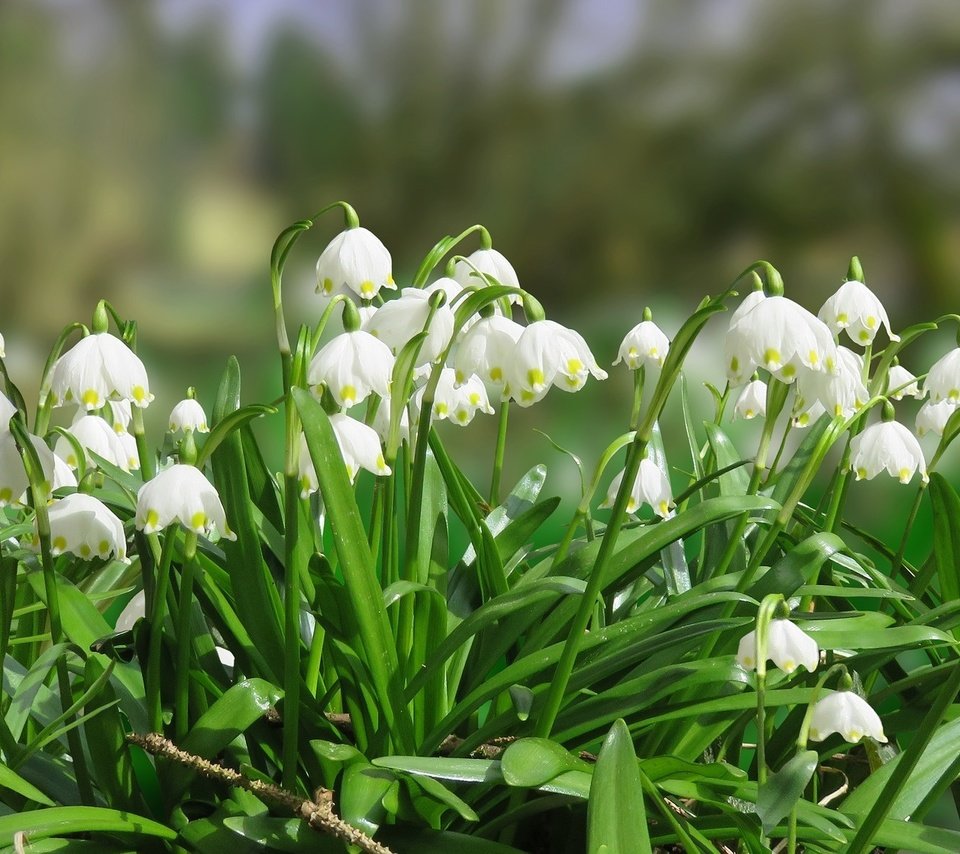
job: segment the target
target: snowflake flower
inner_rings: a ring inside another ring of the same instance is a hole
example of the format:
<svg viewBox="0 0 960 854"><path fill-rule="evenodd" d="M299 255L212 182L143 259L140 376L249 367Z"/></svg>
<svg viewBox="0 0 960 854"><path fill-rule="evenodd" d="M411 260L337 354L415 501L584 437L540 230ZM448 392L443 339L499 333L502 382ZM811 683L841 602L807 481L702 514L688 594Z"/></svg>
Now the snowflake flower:
<svg viewBox="0 0 960 854"><path fill-rule="evenodd" d="M629 514L635 513L643 503L649 505L658 516L665 519L674 505L671 486L667 477L657 464L650 459L644 458L641 462L626 509ZM604 500L600 505L601 509L613 507L623 479L624 472L622 469L612 480Z"/></svg>
<svg viewBox="0 0 960 854"><path fill-rule="evenodd" d="M855 473L857 480L871 479L884 470L904 484L909 482L918 470L924 483L928 481L923 453L916 438L906 427L895 421L874 423L851 440L851 468Z"/></svg>
<svg viewBox="0 0 960 854"><path fill-rule="evenodd" d="M822 741L835 732L840 734L847 742L857 743L866 735L881 743L887 742L879 716L863 698L851 691L831 692L815 704L811 716L809 734L814 741Z"/></svg>
<svg viewBox="0 0 960 854"><path fill-rule="evenodd" d="M885 328L890 341L898 341L900 337L892 333L886 311L874 293L861 281L851 280L845 282L823 305L818 316L837 336L842 329L855 344L866 345L872 343L881 325Z"/></svg>
<svg viewBox="0 0 960 854"><path fill-rule="evenodd" d="M345 230L331 240L320 256L317 263L317 292L329 297L339 294L353 294L365 300L373 299L382 288L396 289L392 274L392 260L389 252L380 240L367 229L358 226Z"/></svg>
<svg viewBox="0 0 960 854"><path fill-rule="evenodd" d="M115 336L105 332L88 335L58 359L54 366L51 379L51 391L56 407L68 402L75 402L89 411L101 408L107 401L125 400L143 409L155 398L149 391L148 379L143 363L131 349Z"/></svg>
<svg viewBox="0 0 960 854"><path fill-rule="evenodd" d="M214 528L224 538L233 540L237 537L229 528L222 503L215 488L198 468L184 464L175 464L160 472L141 487L137 495L136 526L146 533L154 533L178 521L192 531L209 537Z"/></svg>
<svg viewBox="0 0 960 854"><path fill-rule="evenodd" d="M625 336L620 346L614 366L623 361L630 370L635 370L647 365L654 365L662 367L669 348L669 340L659 327L651 320L644 320L632 328Z"/></svg>
<svg viewBox="0 0 960 854"><path fill-rule="evenodd" d="M767 660L772 660L778 668L789 674L795 671L798 665L803 665L809 673L815 671L819 662L819 647L816 641L787 619L773 619L769 625L767 640ZM756 631L751 631L742 638L739 644L737 655L738 664L748 670L756 669L758 656L757 648Z"/></svg>
<svg viewBox="0 0 960 854"><path fill-rule="evenodd" d="M395 359L388 346L366 331L358 330L351 332L344 332L334 338L315 355L309 367L307 377L308 383L316 390L326 387L340 406L348 407L361 403L373 392L384 398L389 398L391 376Z"/></svg>

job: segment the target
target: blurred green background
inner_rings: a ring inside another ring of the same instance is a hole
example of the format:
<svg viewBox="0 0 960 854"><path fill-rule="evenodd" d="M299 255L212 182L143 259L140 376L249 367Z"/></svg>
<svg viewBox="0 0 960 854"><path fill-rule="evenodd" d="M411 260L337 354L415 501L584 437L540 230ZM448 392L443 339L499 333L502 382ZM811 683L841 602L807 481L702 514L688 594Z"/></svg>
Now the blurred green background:
<svg viewBox="0 0 960 854"><path fill-rule="evenodd" d="M669 335L706 292L718 292L747 263L764 256L782 269L789 294L815 311L843 279L849 257L856 252L897 328L960 307L960 63L960 11L955 0L808 0L476 0L4 0L0 5L0 323L13 376L30 392L47 349L64 323L88 319L97 298L108 297L124 316L137 318L157 400L152 410L159 425L186 385L195 384L208 407L226 354L240 357L250 400L273 397L279 387L266 259L279 229L334 199L347 198L392 251L401 286L437 237L481 221L553 318L584 331L602 364L610 365L620 338L649 303ZM557 393L522 417L593 460L627 417L629 379L619 373L580 400ZM312 263L341 223L332 215L301 242L287 278L288 319L314 321ZM492 424L463 439L486 458ZM719 383L714 341L699 358ZM926 363L952 344L945 338L931 343ZM541 458L554 453L534 435Z"/></svg>

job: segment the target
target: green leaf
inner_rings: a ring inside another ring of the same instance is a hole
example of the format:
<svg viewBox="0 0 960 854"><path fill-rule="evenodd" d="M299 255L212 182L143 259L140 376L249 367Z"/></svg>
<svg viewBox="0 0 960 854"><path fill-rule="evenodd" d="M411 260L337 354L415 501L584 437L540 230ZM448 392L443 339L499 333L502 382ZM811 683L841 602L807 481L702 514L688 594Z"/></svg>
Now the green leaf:
<svg viewBox="0 0 960 854"><path fill-rule="evenodd" d="M768 778L766 782L760 785L757 806L757 811L762 823L764 835L769 836L774 828L793 808L796 802L800 799L816 768L819 758L815 751L802 751L789 760L781 769Z"/></svg>
<svg viewBox="0 0 960 854"><path fill-rule="evenodd" d="M6 764L0 763L0 788L6 788L20 795L30 801L35 801L47 806L54 806L54 802L48 798L45 794L28 781L12 770Z"/></svg>
<svg viewBox="0 0 960 854"><path fill-rule="evenodd" d="M53 836L75 833L126 833L172 840L177 836L175 831L150 819L124 811L97 807L69 806L18 813L8 816L0 816L0 845L12 845L16 833L23 832L30 841L37 841Z"/></svg>
<svg viewBox="0 0 960 854"><path fill-rule="evenodd" d="M828 532L820 532L805 539L795 546L754 583L748 592L751 596L759 601L771 593L780 593L787 597L793 595L800 586L816 578L822 565L836 554L847 549L844 541L836 535Z"/></svg>
<svg viewBox="0 0 960 854"><path fill-rule="evenodd" d="M501 758L501 772L505 781L508 785L520 787L536 787L548 782L568 771L579 771L589 767L585 762L572 754L561 745L551 740L542 738L523 738L509 744Z"/></svg>
<svg viewBox="0 0 960 854"><path fill-rule="evenodd" d="M933 516L933 535L932 554L935 562L940 583L940 590L943 601L960 600L960 528L960 497L942 475L934 471L930 477L929 487Z"/></svg>
<svg viewBox="0 0 960 854"><path fill-rule="evenodd" d="M391 790L396 792L398 785L396 777L389 770L378 768L366 763L356 763L348 766L344 772L339 801L341 816L345 821L372 837L389 812L386 805L391 798Z"/></svg>
<svg viewBox="0 0 960 854"><path fill-rule="evenodd" d="M224 414L217 422L208 435L198 455L196 463L197 467L202 468L213 452L226 438L246 425L254 418L278 413L276 407L263 404L250 404Z"/></svg>
<svg viewBox="0 0 960 854"><path fill-rule="evenodd" d="M617 719L604 741L598 756L590 789L587 818L588 842L587 850L593 854L647 854L652 851L648 834L646 813L641 778L631 736L624 721Z"/></svg>

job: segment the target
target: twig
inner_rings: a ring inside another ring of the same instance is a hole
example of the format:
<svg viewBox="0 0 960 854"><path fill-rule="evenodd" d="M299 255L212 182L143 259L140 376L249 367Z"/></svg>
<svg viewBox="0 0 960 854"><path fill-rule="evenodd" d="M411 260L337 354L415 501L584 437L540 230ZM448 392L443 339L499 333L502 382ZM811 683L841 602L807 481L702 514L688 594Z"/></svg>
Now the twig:
<svg viewBox="0 0 960 854"><path fill-rule="evenodd" d="M336 815L333 808L333 792L326 789L318 789L314 800L305 800L290 792L268 783L247 778L238 772L182 750L157 732L144 735L132 733L126 736L128 741L139 746L152 755L163 757L187 766L208 777L251 792L263 800L282 806L301 818L314 830L327 833L372 854L394 854L390 849L374 840Z"/></svg>

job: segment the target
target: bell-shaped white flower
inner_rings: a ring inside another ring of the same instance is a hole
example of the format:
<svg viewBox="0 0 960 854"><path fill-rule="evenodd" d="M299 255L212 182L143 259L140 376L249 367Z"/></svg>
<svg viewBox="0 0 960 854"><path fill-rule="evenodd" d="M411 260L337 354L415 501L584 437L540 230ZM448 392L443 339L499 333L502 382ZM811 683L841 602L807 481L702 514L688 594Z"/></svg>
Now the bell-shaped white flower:
<svg viewBox="0 0 960 854"><path fill-rule="evenodd" d="M865 700L852 691L840 691L827 694L814 705L810 720L809 737L815 741L822 741L834 733L838 733L848 742L857 744L865 735L881 743L887 742L879 716Z"/></svg>
<svg viewBox="0 0 960 854"><path fill-rule="evenodd" d="M765 368L773 375L785 383L793 382L801 368L835 374L837 360L836 347L829 329L817 318L804 308L786 297L773 296L754 300L754 306L732 321L725 340L727 376L731 384L742 384L758 366Z"/></svg>
<svg viewBox="0 0 960 854"><path fill-rule="evenodd" d="M837 336L841 330L845 330L851 341L863 346L872 343L881 325L885 328L888 336L893 341L898 341L900 337L892 333L886 311L874 293L864 283L854 280L848 280L823 304L818 316Z"/></svg>
<svg viewBox="0 0 960 854"><path fill-rule="evenodd" d="M814 400L812 404L808 404L801 399L796 399L791 421L793 427L803 429L815 423L826 411L824 405L818 400Z"/></svg>
<svg viewBox="0 0 960 854"><path fill-rule="evenodd" d="M107 401L125 400L141 408L145 407L155 398L150 392L146 371L142 362L133 351L115 336L105 332L88 335L57 360L52 371L51 390L55 406L73 401L89 411L101 408Z"/></svg>
<svg viewBox="0 0 960 854"><path fill-rule="evenodd" d="M388 346L368 332L358 330L339 334L325 345L314 357L309 367L307 377L308 382L317 392L326 387L340 406L349 407L362 402L373 392L388 399L392 372L395 359Z"/></svg>
<svg viewBox="0 0 960 854"><path fill-rule="evenodd" d="M516 343L524 331L524 327L512 320L500 315L493 315L478 320L458 341L453 360L458 382L465 382L467 378L475 374L494 389L504 390L509 365L512 361Z"/></svg>
<svg viewBox="0 0 960 854"><path fill-rule="evenodd" d="M528 406L542 399L552 385L570 393L583 387L589 374L600 380L607 378L607 373L600 368L583 338L576 332L550 320L539 320L527 326L516 343L512 359L508 367L508 382L511 397L522 406Z"/></svg>
<svg viewBox="0 0 960 854"><path fill-rule="evenodd" d="M620 346L614 366L623 361L630 370L635 370L648 365L662 367L669 348L669 342L666 336L658 326L651 320L644 320L632 328L625 336Z"/></svg>
<svg viewBox="0 0 960 854"><path fill-rule="evenodd" d="M375 430L362 422L342 413L329 416L349 478L352 483L361 468L379 476L391 474L391 468L385 462L379 436ZM301 434L299 448L299 478L301 489L301 497L305 498L319 489L319 482L309 452L305 436Z"/></svg>
<svg viewBox="0 0 960 854"><path fill-rule="evenodd" d="M883 470L907 484L918 470L924 483L929 480L922 450L915 436L903 425L895 421L886 421L870 425L851 440L851 469L855 472L856 480L871 479Z"/></svg>
<svg viewBox="0 0 960 854"><path fill-rule="evenodd" d="M633 514L644 504L648 504L659 517L666 518L674 506L671 486L667 477L657 464L650 459L644 458L641 462L626 508L627 513ZM613 507L623 479L624 472L622 469L612 480L604 500L600 505L601 509Z"/></svg>
<svg viewBox="0 0 960 854"><path fill-rule="evenodd" d="M399 298L391 300L379 308L363 326L364 330L383 342L396 354L413 337L423 331L431 310L429 299L431 291L414 288L404 288ZM419 351L416 365L420 366L436 361L449 344L454 332L454 312L446 303L434 311L424 340Z"/></svg>
<svg viewBox="0 0 960 854"><path fill-rule="evenodd" d="M104 504L94 497L83 493L74 493L54 502L48 510L51 536L51 550L54 555L69 552L85 560L96 558L106 559L111 555L124 562L129 562L126 556L126 539L121 520Z"/></svg>
<svg viewBox="0 0 960 854"><path fill-rule="evenodd" d="M68 432L76 438L79 443L87 452L85 465L96 468L96 461L91 457L89 451L94 453L125 471L130 471L130 459L128 451L120 437L106 420L96 415L81 415L68 427ZM59 436L53 451L73 469L78 468L79 464L74 448L67 438Z"/></svg>
<svg viewBox="0 0 960 854"><path fill-rule="evenodd" d="M922 398L926 392L920 390L916 376L899 364L894 364L889 368L887 376L887 388L889 397L894 400L899 400L908 395L918 399Z"/></svg>
<svg viewBox="0 0 960 854"><path fill-rule="evenodd" d="M186 398L175 405L169 416L169 429L171 433L181 432L185 433L193 431L204 433L210 432L205 413L200 403L192 398Z"/></svg>
<svg viewBox="0 0 960 854"><path fill-rule="evenodd" d="M960 403L960 348L955 348L946 354L931 366L924 381L924 393L929 392L931 401L936 403L942 400L947 400L954 404Z"/></svg>
<svg viewBox="0 0 960 854"><path fill-rule="evenodd" d="M163 529L172 524L179 522L192 531L209 536L214 529L224 538L233 540L237 537L229 528L222 503L215 488L198 468L184 464L175 464L158 473L154 478L143 485L138 492L135 520L137 528L149 534Z"/></svg>
<svg viewBox="0 0 960 854"><path fill-rule="evenodd" d="M762 381L757 379L751 381L741 390L734 407L734 416L750 420L757 416L764 417L766 413L766 401L767 385Z"/></svg>
<svg viewBox="0 0 960 854"><path fill-rule="evenodd" d="M942 400L937 403L928 401L923 404L917 414L915 424L918 436L922 437L930 431L942 437L947 422L952 414L959 408L948 400Z"/></svg>
<svg viewBox="0 0 960 854"><path fill-rule="evenodd" d="M369 230L359 226L346 229L331 240L320 256L317 263L317 292L329 297L342 293L353 294L365 300L374 298L381 288L396 289L392 274L392 260L389 252L382 242Z"/></svg>
<svg viewBox="0 0 960 854"><path fill-rule="evenodd" d="M798 410L805 410L815 401L819 402L825 410L836 416L850 417L871 398L863 380L863 357L845 347L839 345L836 349L838 371L835 374L807 371L798 379Z"/></svg>
<svg viewBox="0 0 960 854"><path fill-rule="evenodd" d="M477 276L477 272L491 277L501 285L519 288L519 281L515 269L503 254L493 248L476 250L467 257L467 261L459 260L455 263L452 277L464 287L473 286L473 287L484 286L488 284L486 280ZM517 294L510 297L511 302L518 303L522 300Z"/></svg>
<svg viewBox="0 0 960 854"><path fill-rule="evenodd" d="M820 651L816 641L787 619L772 619L769 624L767 639L767 660L772 660L776 666L786 673L793 673L799 665L803 665L811 673L818 667ZM748 670L756 669L758 657L756 631L751 631L740 640L737 655L738 664Z"/></svg>
<svg viewBox="0 0 960 854"><path fill-rule="evenodd" d="M478 410L488 414L493 414L495 409L490 405L485 386L478 376L473 375L461 384L457 384L455 372L452 368L443 368L434 395L432 410L432 418L439 420L446 419L461 426L469 424ZM414 407L418 412L422 405L424 386L415 393L413 400Z"/></svg>
<svg viewBox="0 0 960 854"><path fill-rule="evenodd" d="M0 507L21 503L29 484L25 468L12 432L5 426L0 431ZM39 458L44 477L49 489L53 490L61 486L76 486L76 479L69 473L65 474L55 466L55 456L49 447L38 437L32 435L30 438Z"/></svg>

